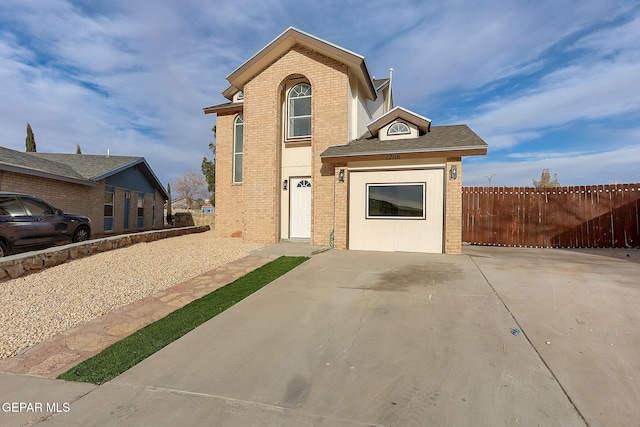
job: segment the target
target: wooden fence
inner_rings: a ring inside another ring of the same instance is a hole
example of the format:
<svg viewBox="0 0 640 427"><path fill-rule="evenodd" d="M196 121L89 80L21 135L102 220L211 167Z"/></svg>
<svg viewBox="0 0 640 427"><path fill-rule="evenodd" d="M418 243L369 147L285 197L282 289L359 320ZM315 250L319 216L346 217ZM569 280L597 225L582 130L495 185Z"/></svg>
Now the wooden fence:
<svg viewBox="0 0 640 427"><path fill-rule="evenodd" d="M586 248L611 247L631 247L640 248L640 184L606 185L544 188L516 187L463 187L463 241L476 244L508 246Z"/></svg>

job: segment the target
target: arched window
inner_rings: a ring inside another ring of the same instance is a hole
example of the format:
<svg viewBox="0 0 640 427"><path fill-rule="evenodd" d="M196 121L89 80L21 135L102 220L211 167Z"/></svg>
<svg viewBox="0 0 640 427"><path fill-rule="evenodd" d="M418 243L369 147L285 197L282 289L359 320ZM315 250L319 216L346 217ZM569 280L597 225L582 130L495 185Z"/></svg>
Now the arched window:
<svg viewBox="0 0 640 427"><path fill-rule="evenodd" d="M397 122L392 125L388 130L388 135L393 135L406 134L410 133L410 129L409 128L406 124L401 122Z"/></svg>
<svg viewBox="0 0 640 427"><path fill-rule="evenodd" d="M243 150L243 124L244 124L242 115L238 115L234 123L234 146L233 150L234 154L233 159L233 183L241 183L242 181Z"/></svg>
<svg viewBox="0 0 640 427"><path fill-rule="evenodd" d="M288 95L288 139L306 138L311 136L311 103L312 97L310 84L304 83L300 83L291 88Z"/></svg>

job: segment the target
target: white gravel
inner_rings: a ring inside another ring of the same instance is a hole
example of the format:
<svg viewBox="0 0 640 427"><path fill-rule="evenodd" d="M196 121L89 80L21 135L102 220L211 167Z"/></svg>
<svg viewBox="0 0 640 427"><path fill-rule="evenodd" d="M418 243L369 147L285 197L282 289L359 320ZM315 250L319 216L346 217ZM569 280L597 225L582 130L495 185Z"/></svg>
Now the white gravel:
<svg viewBox="0 0 640 427"><path fill-rule="evenodd" d="M148 243L143 243L94 255L50 268L34 274L0 283L0 360L16 355L25 349L70 328L189 279L210 270L245 256L251 251L264 245L244 243L239 239L215 238L215 230L202 233L164 239Z"/></svg>

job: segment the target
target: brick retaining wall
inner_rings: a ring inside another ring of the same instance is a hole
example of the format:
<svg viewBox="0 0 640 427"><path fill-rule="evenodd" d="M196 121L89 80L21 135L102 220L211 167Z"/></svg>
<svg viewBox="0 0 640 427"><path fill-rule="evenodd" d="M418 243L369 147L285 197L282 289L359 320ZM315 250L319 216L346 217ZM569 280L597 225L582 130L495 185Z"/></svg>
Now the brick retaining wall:
<svg viewBox="0 0 640 427"><path fill-rule="evenodd" d="M0 282L18 277L73 260L114 249L125 247L138 243L149 242L171 237L203 232L210 230L209 225L166 229L101 238L89 241L58 246L39 251L31 252L0 258Z"/></svg>

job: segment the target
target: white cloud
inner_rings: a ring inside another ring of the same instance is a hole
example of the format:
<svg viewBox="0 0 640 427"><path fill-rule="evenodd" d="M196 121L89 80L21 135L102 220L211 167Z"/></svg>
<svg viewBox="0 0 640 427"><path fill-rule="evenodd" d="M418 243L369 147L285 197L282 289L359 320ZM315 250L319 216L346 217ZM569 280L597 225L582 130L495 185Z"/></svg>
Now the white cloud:
<svg viewBox="0 0 640 427"><path fill-rule="evenodd" d="M615 19L628 11L633 2L617 0L524 3L483 0L473 4L460 0L446 2L398 0L390 13L388 2L380 0L327 1L304 4L293 0L176 2L165 0L93 2L86 0L5 0L0 3L0 145L22 150L27 122L32 122L39 151L74 152L77 143L85 153L106 153L145 156L164 183L190 169L198 170L203 156L212 156L208 149L214 117L202 115L202 107L224 101L220 93L227 85L224 77L291 25L366 56L370 71L382 78L394 66L394 97L399 104L422 102L418 111L430 117L429 98L450 90L461 91L497 85L503 78L539 72L549 64L544 52L568 37L588 30L605 16ZM512 147L543 135L545 127L583 118L607 117L632 111L639 105L628 88L640 61L609 55L605 64L586 60L546 75L537 88L521 89L495 103L484 105L472 126L495 149ZM616 36L630 46L637 31L637 20L619 28L619 35L601 30L597 37L586 36L570 47L574 55L585 50L615 53Z"/></svg>

